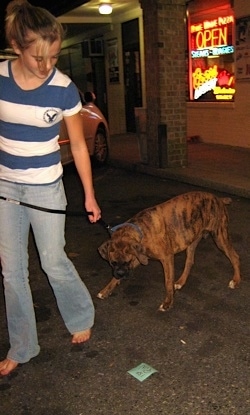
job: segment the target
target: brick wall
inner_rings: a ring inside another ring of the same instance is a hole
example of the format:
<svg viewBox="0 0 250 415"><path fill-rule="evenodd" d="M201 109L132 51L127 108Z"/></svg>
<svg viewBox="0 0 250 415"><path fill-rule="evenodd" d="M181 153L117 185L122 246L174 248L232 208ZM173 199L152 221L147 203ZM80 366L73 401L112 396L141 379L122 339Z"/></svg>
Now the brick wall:
<svg viewBox="0 0 250 415"><path fill-rule="evenodd" d="M145 55L146 88L147 104L147 137L148 159L150 165L162 167L183 166L187 166L186 101L186 64L185 53L186 47L185 4L185 0L140 0L143 11L144 27ZM167 134L165 138L165 130Z"/></svg>

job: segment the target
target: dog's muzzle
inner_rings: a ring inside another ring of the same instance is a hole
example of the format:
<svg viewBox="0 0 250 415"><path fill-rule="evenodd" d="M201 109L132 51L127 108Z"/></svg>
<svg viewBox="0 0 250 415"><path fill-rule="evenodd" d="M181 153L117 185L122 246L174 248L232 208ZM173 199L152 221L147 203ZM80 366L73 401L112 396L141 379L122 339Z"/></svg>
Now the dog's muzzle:
<svg viewBox="0 0 250 415"><path fill-rule="evenodd" d="M119 264L110 263L113 269L113 276L117 279L121 279L128 278L130 273L130 268L129 263Z"/></svg>

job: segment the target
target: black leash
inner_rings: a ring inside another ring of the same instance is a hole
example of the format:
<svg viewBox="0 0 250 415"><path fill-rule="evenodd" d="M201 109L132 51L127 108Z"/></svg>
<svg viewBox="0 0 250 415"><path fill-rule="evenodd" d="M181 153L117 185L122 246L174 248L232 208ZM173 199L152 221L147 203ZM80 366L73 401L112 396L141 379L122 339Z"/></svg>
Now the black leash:
<svg viewBox="0 0 250 415"><path fill-rule="evenodd" d="M7 201L7 202L22 206L41 211L49 213L58 214L63 214L67 216L83 216L87 217L94 214L92 213L94 212L82 211L71 211L54 209L46 208L31 204L30 204L13 199L1 196L0 195L0 199ZM107 225L101 217L98 221L110 234L112 228L108 223Z"/></svg>

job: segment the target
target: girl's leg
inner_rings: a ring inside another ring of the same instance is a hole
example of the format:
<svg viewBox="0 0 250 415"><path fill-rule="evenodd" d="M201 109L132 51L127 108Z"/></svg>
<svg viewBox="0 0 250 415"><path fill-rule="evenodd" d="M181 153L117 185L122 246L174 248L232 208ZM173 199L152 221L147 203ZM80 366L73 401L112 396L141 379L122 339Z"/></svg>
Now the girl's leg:
<svg viewBox="0 0 250 415"><path fill-rule="evenodd" d="M59 214L48 213L30 209L29 215L41 261L42 267L47 275L54 292L60 312L67 328L72 335L74 333L73 342L79 342L87 340L90 334L89 330L92 326L94 322L94 307L89 293L85 285L79 276L74 266L67 256L64 250L65 244L65 215ZM27 201L43 207L64 210L66 207L66 199L62 181L46 186L30 186L27 190Z"/></svg>
<svg viewBox="0 0 250 415"><path fill-rule="evenodd" d="M28 270L28 246L29 222L24 208L9 202L0 200L0 252L2 271L3 277L7 319L9 335L10 347L7 357L10 361L21 363L25 363L38 354L40 349L38 344L35 315L29 283ZM22 186L0 181L0 195L13 199L20 200L22 192Z"/></svg>

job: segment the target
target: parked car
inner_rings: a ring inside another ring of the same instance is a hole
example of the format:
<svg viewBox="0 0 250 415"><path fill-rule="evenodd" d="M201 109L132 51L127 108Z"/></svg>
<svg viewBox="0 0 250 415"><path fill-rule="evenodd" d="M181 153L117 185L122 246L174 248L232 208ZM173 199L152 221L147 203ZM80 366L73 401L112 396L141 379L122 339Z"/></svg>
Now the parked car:
<svg viewBox="0 0 250 415"><path fill-rule="evenodd" d="M109 155L109 131L108 124L104 116L97 106L94 104L95 96L92 92L83 93L79 91L82 102L81 117L82 115L82 124L85 137L90 156L93 160L94 165L101 166L107 163ZM65 123L62 121L59 140L63 165L73 162L73 157L70 148L70 144Z"/></svg>

